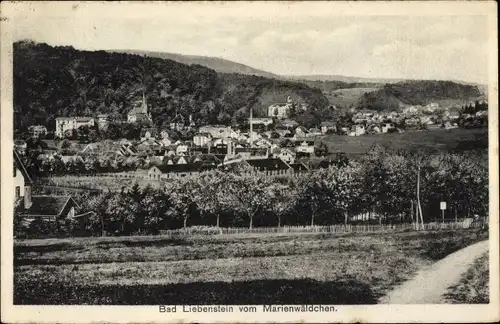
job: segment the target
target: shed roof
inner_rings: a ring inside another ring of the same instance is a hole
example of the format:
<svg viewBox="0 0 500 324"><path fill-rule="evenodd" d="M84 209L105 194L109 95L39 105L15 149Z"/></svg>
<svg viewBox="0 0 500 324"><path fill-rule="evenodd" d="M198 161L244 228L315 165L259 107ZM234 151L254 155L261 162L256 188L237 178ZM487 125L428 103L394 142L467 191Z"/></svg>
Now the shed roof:
<svg viewBox="0 0 500 324"><path fill-rule="evenodd" d="M179 164L165 165L157 166L158 169L163 173L171 173L192 172L199 172L213 169L216 167L209 165L205 165L196 163L196 164L191 163L189 164Z"/></svg>
<svg viewBox="0 0 500 324"><path fill-rule="evenodd" d="M249 165L258 169L259 170L267 171L276 170L286 170L290 169L290 166L280 158L269 158L267 159L250 159L245 161L249 164Z"/></svg>
<svg viewBox="0 0 500 324"><path fill-rule="evenodd" d="M32 196L31 200L32 202L31 206L23 214L45 216L57 216L61 214L67 204L72 204L77 205L71 196Z"/></svg>

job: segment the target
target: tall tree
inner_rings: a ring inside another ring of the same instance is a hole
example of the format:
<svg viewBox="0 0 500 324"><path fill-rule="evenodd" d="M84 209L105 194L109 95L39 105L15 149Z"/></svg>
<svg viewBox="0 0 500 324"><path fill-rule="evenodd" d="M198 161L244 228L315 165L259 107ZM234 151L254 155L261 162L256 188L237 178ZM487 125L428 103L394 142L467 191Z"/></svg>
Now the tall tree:
<svg viewBox="0 0 500 324"><path fill-rule="evenodd" d="M269 180L267 178L258 176L253 174L242 174L240 175L232 174L227 184L233 204L235 205L236 209L243 212L248 218L249 224L249 228L252 229L254 216L260 211L265 210L269 201L269 198L265 189Z"/></svg>

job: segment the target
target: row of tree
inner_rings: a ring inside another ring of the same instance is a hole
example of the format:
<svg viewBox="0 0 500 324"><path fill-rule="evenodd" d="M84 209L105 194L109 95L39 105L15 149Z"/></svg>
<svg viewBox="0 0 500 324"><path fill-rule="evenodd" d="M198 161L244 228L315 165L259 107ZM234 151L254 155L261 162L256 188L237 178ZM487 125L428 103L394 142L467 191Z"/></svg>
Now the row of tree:
<svg viewBox="0 0 500 324"><path fill-rule="evenodd" d="M185 178L166 183L164 188L160 190L147 187L141 190L138 185L121 192L100 194L82 198L81 212L94 211L95 213L86 225L87 233L98 235L103 231L120 235L155 233L162 229L170 229L198 225L223 226L265 226L345 224L360 221L382 223L412 222L418 224L442 218L439 203L446 200L448 207L446 218L471 217L475 214L486 215L488 211L488 172L480 157L465 153L430 155L396 152L388 153L385 149L375 148L360 161L351 161L315 171L301 177L271 177L257 173L225 173L218 171L206 172L195 178Z"/></svg>

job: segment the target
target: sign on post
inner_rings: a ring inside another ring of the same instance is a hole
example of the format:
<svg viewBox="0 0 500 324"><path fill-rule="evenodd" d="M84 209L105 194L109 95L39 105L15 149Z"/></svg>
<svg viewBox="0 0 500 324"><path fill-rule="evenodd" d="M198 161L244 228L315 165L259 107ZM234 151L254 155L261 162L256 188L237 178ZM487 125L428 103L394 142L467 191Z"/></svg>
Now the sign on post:
<svg viewBox="0 0 500 324"><path fill-rule="evenodd" d="M440 203L440 208L442 211L442 223L444 227L444 213L446 209L446 202L442 201Z"/></svg>

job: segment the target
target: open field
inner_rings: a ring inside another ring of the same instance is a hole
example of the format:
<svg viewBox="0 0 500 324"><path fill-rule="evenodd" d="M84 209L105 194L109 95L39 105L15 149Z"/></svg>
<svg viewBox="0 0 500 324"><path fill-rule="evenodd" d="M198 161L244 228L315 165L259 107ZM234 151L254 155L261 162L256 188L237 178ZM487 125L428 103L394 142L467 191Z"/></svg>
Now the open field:
<svg viewBox="0 0 500 324"><path fill-rule="evenodd" d="M482 303L489 303L489 257L488 253L486 253L476 260L472 266L463 276L459 283L449 288L445 296L447 300L452 303L463 303L467 304Z"/></svg>
<svg viewBox="0 0 500 324"><path fill-rule="evenodd" d="M369 150L374 144L378 144L390 147L394 149L426 149L449 150L466 150L473 149L488 148L488 128L470 129L457 128L448 130L409 131L404 133L381 134L357 136L351 136L327 135L321 140L328 146L329 152L333 153L342 152L352 154L362 154Z"/></svg>
<svg viewBox="0 0 500 324"><path fill-rule="evenodd" d="M194 236L181 238L149 237L114 237L34 240L19 240L15 242L14 297L15 304L225 304L261 304L265 303L286 304L306 303L345 304L374 303L392 287L406 279L422 267L470 244L487 238L487 233L476 230L437 231L364 234L261 234Z"/></svg>
<svg viewBox="0 0 500 324"><path fill-rule="evenodd" d="M348 108L352 105L362 96L366 93L378 90L377 86L372 88L351 88L339 89L332 91L322 91L328 99L330 104L334 105L338 107Z"/></svg>
<svg viewBox="0 0 500 324"><path fill-rule="evenodd" d="M51 186L58 187L65 187L70 189L73 188L83 188L91 190L119 191L123 188L130 188L133 184L138 183L141 188L149 185L155 188L159 188L161 182L142 178L135 177L135 173L130 173L130 178L120 177L120 176L96 175L73 175L55 176L48 178L39 179L39 184L48 188Z"/></svg>

